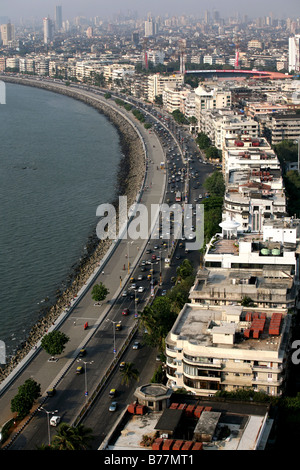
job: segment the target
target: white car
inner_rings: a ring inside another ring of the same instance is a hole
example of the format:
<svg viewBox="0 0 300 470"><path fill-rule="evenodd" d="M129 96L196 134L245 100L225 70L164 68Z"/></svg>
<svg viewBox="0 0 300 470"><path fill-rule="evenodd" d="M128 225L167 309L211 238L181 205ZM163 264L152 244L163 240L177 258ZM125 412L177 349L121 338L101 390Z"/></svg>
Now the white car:
<svg viewBox="0 0 300 470"><path fill-rule="evenodd" d="M61 419L61 417L57 415L55 415L51 417L50 421L50 425L55 427L56 426L58 425Z"/></svg>
<svg viewBox="0 0 300 470"><path fill-rule="evenodd" d="M139 294L140 293L144 292L144 289L146 289L142 286L141 285L138 289Z"/></svg>

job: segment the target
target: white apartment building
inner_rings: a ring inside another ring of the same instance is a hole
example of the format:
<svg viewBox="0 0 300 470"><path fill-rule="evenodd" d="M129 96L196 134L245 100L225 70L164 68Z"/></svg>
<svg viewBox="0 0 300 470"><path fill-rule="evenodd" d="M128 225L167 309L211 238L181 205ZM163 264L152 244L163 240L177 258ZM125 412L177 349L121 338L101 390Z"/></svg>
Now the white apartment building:
<svg viewBox="0 0 300 470"><path fill-rule="evenodd" d="M166 111L170 113L171 113L176 110L180 110L181 106L181 89L178 88L171 85L166 85L162 92L162 96L163 106Z"/></svg>
<svg viewBox="0 0 300 470"><path fill-rule="evenodd" d="M11 69L15 69L19 70L19 58L17 57L7 57L6 60L6 70Z"/></svg>
<svg viewBox="0 0 300 470"><path fill-rule="evenodd" d="M213 145L220 150L222 150L225 138L226 137L241 135L246 135L252 138L258 138L259 134L259 125L255 120L242 115L237 115L235 112L225 108L226 109L212 110L206 110L201 112L198 120L199 132L204 132L210 139Z"/></svg>
<svg viewBox="0 0 300 470"><path fill-rule="evenodd" d="M277 278L285 278L290 282L289 275L285 274L279 275L282 269L286 273L290 273L298 279L299 277L299 233L300 229L299 220L287 218L271 220L265 220L261 233L242 233L236 232L236 236L228 235L229 226L237 225L234 219L227 219L222 222L222 233L216 234L207 246L204 258L204 263L206 268L235 269L245 270L245 279L248 270L253 269L263 269L278 270Z"/></svg>
<svg viewBox="0 0 300 470"><path fill-rule="evenodd" d="M195 89L195 116L198 122L201 123L201 115L204 111L209 110L213 110L227 108L231 108L231 91L223 88L211 88L200 85Z"/></svg>
<svg viewBox="0 0 300 470"><path fill-rule="evenodd" d="M154 102L156 96L162 95L164 89L168 86L179 87L183 85L184 81L184 74L165 75L155 74L148 77L148 99L150 102Z"/></svg>
<svg viewBox="0 0 300 470"><path fill-rule="evenodd" d="M25 58L20 58L19 63L19 69L20 73L28 73L33 74L35 71L35 60L36 59L27 57Z"/></svg>
<svg viewBox="0 0 300 470"><path fill-rule="evenodd" d="M128 75L133 76L135 72L135 66L133 65L125 64L119 65L121 64L112 64L108 65L104 65L103 68L103 74L106 81L110 80L114 81L115 80L122 80L128 76Z"/></svg>
<svg viewBox="0 0 300 470"><path fill-rule="evenodd" d="M229 173L233 170L249 170L261 171L261 168L268 169L269 171L278 170L280 171L280 165L277 156L265 138L252 138L245 135L241 135L238 137L225 137L223 148L222 158L223 173L226 185L228 181Z"/></svg>
<svg viewBox="0 0 300 470"><path fill-rule="evenodd" d="M298 34L294 36L289 38L289 49L288 58L289 62L288 67L289 72L294 71L298 73L299 73L300 69L300 35Z"/></svg>
<svg viewBox="0 0 300 470"><path fill-rule="evenodd" d="M188 391L199 396L213 396L218 390L232 391L239 389L252 389L265 392L273 396L280 396L284 387L287 370L287 359L290 342L291 318L286 309L280 309L276 310L280 324L279 329L272 329L272 318L275 310L254 308L250 310L239 306L219 306L207 307L194 304L186 304L183 308L166 338L166 372L169 386L175 389L183 387Z"/></svg>

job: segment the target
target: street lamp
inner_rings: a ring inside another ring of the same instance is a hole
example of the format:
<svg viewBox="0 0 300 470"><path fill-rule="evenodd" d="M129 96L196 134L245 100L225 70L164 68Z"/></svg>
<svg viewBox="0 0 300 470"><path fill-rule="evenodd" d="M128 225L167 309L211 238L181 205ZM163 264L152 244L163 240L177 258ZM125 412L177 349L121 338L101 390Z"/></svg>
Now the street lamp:
<svg viewBox="0 0 300 470"><path fill-rule="evenodd" d="M115 339L115 325L117 322L110 319L106 319L106 321L110 321L113 325L114 342L114 347L113 351L115 355L116 352L116 348Z"/></svg>
<svg viewBox="0 0 300 470"><path fill-rule="evenodd" d="M53 414L58 412L58 410L50 411L49 411L45 409L41 406L38 409L38 411L44 411L47 415L48 431L48 442L49 446L51 445L50 432L50 414L54 415Z"/></svg>
<svg viewBox="0 0 300 470"><path fill-rule="evenodd" d="M84 363L85 371L85 395L87 400L88 395L87 382L87 373L86 366L87 364L91 364L95 361L85 361L81 359L77 359L77 362L82 362Z"/></svg>

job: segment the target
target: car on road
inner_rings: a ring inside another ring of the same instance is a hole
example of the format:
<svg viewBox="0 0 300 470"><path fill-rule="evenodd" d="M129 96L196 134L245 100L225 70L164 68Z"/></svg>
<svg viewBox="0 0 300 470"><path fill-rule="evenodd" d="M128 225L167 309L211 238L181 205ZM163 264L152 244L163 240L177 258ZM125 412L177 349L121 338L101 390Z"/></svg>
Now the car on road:
<svg viewBox="0 0 300 470"><path fill-rule="evenodd" d="M141 285L138 289L139 294L140 293L144 292L145 288L142 286Z"/></svg>
<svg viewBox="0 0 300 470"><path fill-rule="evenodd" d="M133 345L132 349L136 350L140 348L140 342L139 341L135 341L133 344Z"/></svg>
<svg viewBox="0 0 300 470"><path fill-rule="evenodd" d="M83 366L78 366L76 369L76 374L78 374L78 375L82 373L83 371Z"/></svg>
<svg viewBox="0 0 300 470"><path fill-rule="evenodd" d="M47 395L47 396L51 397L55 395L56 391L56 390L53 386L53 388L48 389L46 393Z"/></svg>
<svg viewBox="0 0 300 470"><path fill-rule="evenodd" d="M116 411L117 409L117 402L112 402L110 406L109 407L109 411L112 412Z"/></svg>
<svg viewBox="0 0 300 470"><path fill-rule="evenodd" d="M115 330L118 331L122 329L122 325L121 322L118 322L115 327Z"/></svg>
<svg viewBox="0 0 300 470"><path fill-rule="evenodd" d="M50 425L56 427L59 423L61 419L61 417L57 415L55 415L51 417L50 420Z"/></svg>
<svg viewBox="0 0 300 470"><path fill-rule="evenodd" d="M122 293L122 296L125 297L127 296L127 292L125 289Z"/></svg>
<svg viewBox="0 0 300 470"><path fill-rule="evenodd" d="M124 370L125 366L126 363L123 361L122 361L119 366L120 371Z"/></svg>
<svg viewBox="0 0 300 470"><path fill-rule="evenodd" d="M122 312L122 316L123 315L125 316L129 314L129 309L128 308L124 308Z"/></svg>
<svg viewBox="0 0 300 470"><path fill-rule="evenodd" d="M114 388L110 390L109 395L110 398L114 398L116 395L116 388L115 390Z"/></svg>
<svg viewBox="0 0 300 470"><path fill-rule="evenodd" d="M80 349L79 353L79 357L84 357L86 354L86 349L82 348L84 349Z"/></svg>
<svg viewBox="0 0 300 470"><path fill-rule="evenodd" d="M138 275L138 279L139 281L143 280L143 275L139 274L141 275Z"/></svg>

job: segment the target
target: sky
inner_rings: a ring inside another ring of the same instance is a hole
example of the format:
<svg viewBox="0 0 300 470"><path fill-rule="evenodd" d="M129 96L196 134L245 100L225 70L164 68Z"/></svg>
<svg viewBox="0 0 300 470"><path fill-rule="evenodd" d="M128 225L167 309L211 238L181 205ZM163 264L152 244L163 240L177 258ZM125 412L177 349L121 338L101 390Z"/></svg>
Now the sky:
<svg viewBox="0 0 300 470"><path fill-rule="evenodd" d="M149 12L154 16L169 14L170 16L183 14L192 15L201 18L205 10L213 11L218 10L223 17L233 16L237 11L241 16L246 14L251 18L256 18L262 16L268 16L272 12L274 18L283 19L289 17L293 18L300 17L300 4L299 0L193 0L87 0L0 0L0 17L7 16L12 21L17 21L21 18L27 19L32 18L42 18L48 15L53 18L54 14L55 5L62 5L63 15L63 19L71 19L77 16L82 16L91 17L98 16L105 19L110 18L115 14L121 12L126 15L129 11L136 11L139 17L146 17Z"/></svg>

